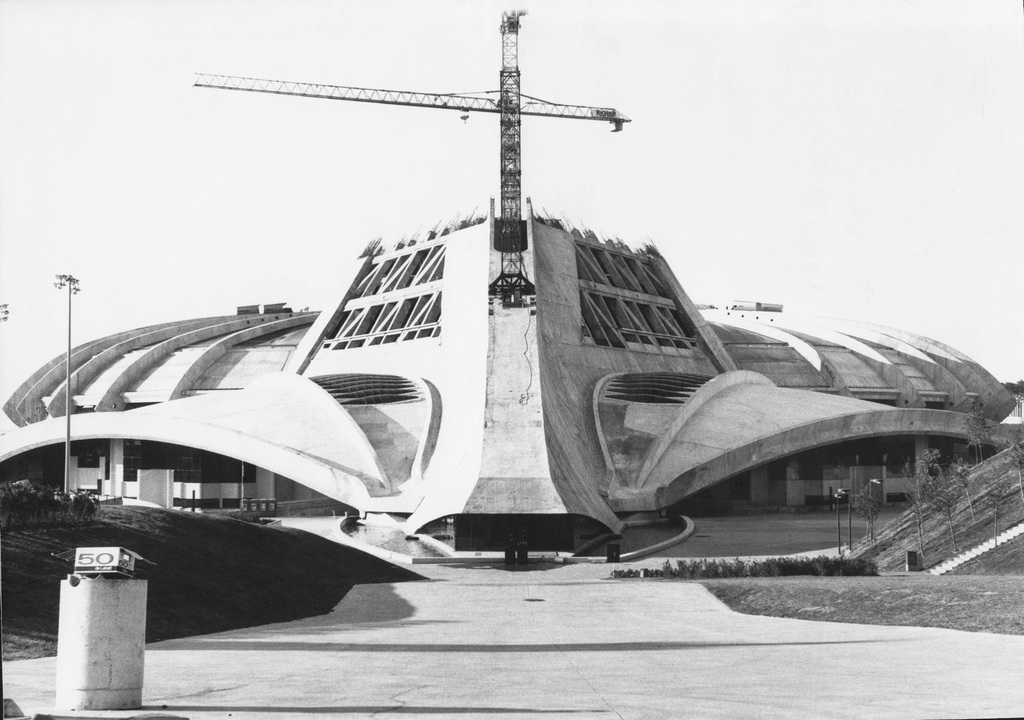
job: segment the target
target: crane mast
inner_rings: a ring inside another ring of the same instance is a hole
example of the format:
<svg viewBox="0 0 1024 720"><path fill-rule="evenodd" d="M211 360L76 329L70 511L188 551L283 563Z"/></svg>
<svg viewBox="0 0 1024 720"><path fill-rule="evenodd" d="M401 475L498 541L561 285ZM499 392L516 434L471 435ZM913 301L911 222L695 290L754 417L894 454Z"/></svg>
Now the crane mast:
<svg viewBox="0 0 1024 720"><path fill-rule="evenodd" d="M501 26L502 44L502 61L497 98L441 93L426 93L328 85L221 75L198 74L193 86L221 89L405 106L428 107L466 112L500 113L500 216L495 223L494 250L501 253L501 270L490 286L491 295L532 294L535 288L525 274L523 253L527 248L521 214L521 116L528 115L604 121L612 123L614 132L619 132L630 119L613 108L556 104L521 94L518 61L518 37L520 18L526 14L522 9L503 13Z"/></svg>
<svg viewBox="0 0 1024 720"><path fill-rule="evenodd" d="M499 230L495 236L495 249L502 254L501 272L491 285L491 294L503 294L518 290L524 294L532 294L534 288L525 275L522 254L526 247L521 225L521 109L520 74L518 66L518 41L519 19L526 11L511 11L503 14L501 27L502 41L502 67L500 73L500 200L501 213Z"/></svg>

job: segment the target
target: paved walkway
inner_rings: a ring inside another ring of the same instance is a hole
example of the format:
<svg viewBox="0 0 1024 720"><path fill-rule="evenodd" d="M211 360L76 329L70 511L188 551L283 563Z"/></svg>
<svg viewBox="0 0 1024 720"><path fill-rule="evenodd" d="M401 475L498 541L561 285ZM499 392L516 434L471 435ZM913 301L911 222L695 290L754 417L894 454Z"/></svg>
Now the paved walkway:
<svg viewBox="0 0 1024 720"><path fill-rule="evenodd" d="M800 718L906 718L1024 716L1024 685L1019 680L1024 638L943 630L850 625L744 616L729 611L699 584L654 580L612 581L605 565L547 566L510 571L502 568L417 566L430 581L360 586L349 593L332 613L308 620L152 644L147 648L144 712L162 712L197 719L404 717L435 718ZM54 658L4 663L6 692L27 712L44 712L54 703Z"/></svg>

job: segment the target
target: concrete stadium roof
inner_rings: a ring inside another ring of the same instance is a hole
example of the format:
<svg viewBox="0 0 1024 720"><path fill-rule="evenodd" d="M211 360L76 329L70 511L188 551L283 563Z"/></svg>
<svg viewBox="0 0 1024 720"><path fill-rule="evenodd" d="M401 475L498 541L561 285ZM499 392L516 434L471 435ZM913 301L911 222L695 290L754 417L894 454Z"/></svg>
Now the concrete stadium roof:
<svg viewBox="0 0 1024 720"><path fill-rule="evenodd" d="M501 267L501 255L492 249L494 219L473 218L387 252L366 252L340 279L336 305L320 313L247 313L148 326L81 345L71 353L75 438L133 438L185 445L245 460L363 510L404 513L410 532L435 519L455 515L582 515L617 530L626 512L655 512L716 483L795 453L860 438L935 435L963 439L963 413L978 404L991 420L1002 420L1015 404L1001 383L964 354L928 338L872 324L760 311L698 310L657 251L636 251L548 218L535 219L529 202L524 270L536 285L535 297L491 297L487 286ZM63 356L38 369L12 396L3 409L21 429L0 437L0 461L62 440L65 394Z"/></svg>

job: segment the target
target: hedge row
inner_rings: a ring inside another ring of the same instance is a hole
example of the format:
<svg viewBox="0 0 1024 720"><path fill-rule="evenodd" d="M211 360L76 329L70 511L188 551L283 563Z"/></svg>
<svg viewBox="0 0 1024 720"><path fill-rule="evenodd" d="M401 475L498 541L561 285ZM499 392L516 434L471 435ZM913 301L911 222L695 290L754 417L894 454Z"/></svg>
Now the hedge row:
<svg viewBox="0 0 1024 720"><path fill-rule="evenodd" d="M617 569L612 572L612 578L635 578L639 577L656 578L701 579L796 576L878 576L878 571L874 560L819 556L815 557L779 557L762 560L720 559L677 560L674 566L669 560L661 568L647 569Z"/></svg>
<svg viewBox="0 0 1024 720"><path fill-rule="evenodd" d="M55 491L51 488L38 486L25 482L0 484L0 529L6 531L45 527L65 527L81 525L92 522L97 515L99 504L92 496L84 493L69 494Z"/></svg>

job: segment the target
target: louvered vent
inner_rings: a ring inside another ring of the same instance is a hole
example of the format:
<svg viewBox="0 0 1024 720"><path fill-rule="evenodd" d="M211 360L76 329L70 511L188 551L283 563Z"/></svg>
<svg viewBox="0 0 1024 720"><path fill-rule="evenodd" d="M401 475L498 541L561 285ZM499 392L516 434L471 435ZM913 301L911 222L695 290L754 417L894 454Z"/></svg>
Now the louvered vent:
<svg viewBox="0 0 1024 720"><path fill-rule="evenodd" d="M328 392L342 405L371 405L404 403L422 400L422 395L418 386L410 380L399 376L389 375L355 374L336 374L309 378Z"/></svg>
<svg viewBox="0 0 1024 720"><path fill-rule="evenodd" d="M672 373L637 373L621 375L613 378L606 385L602 394L604 399L653 404L683 404L704 384L713 378L708 376Z"/></svg>

